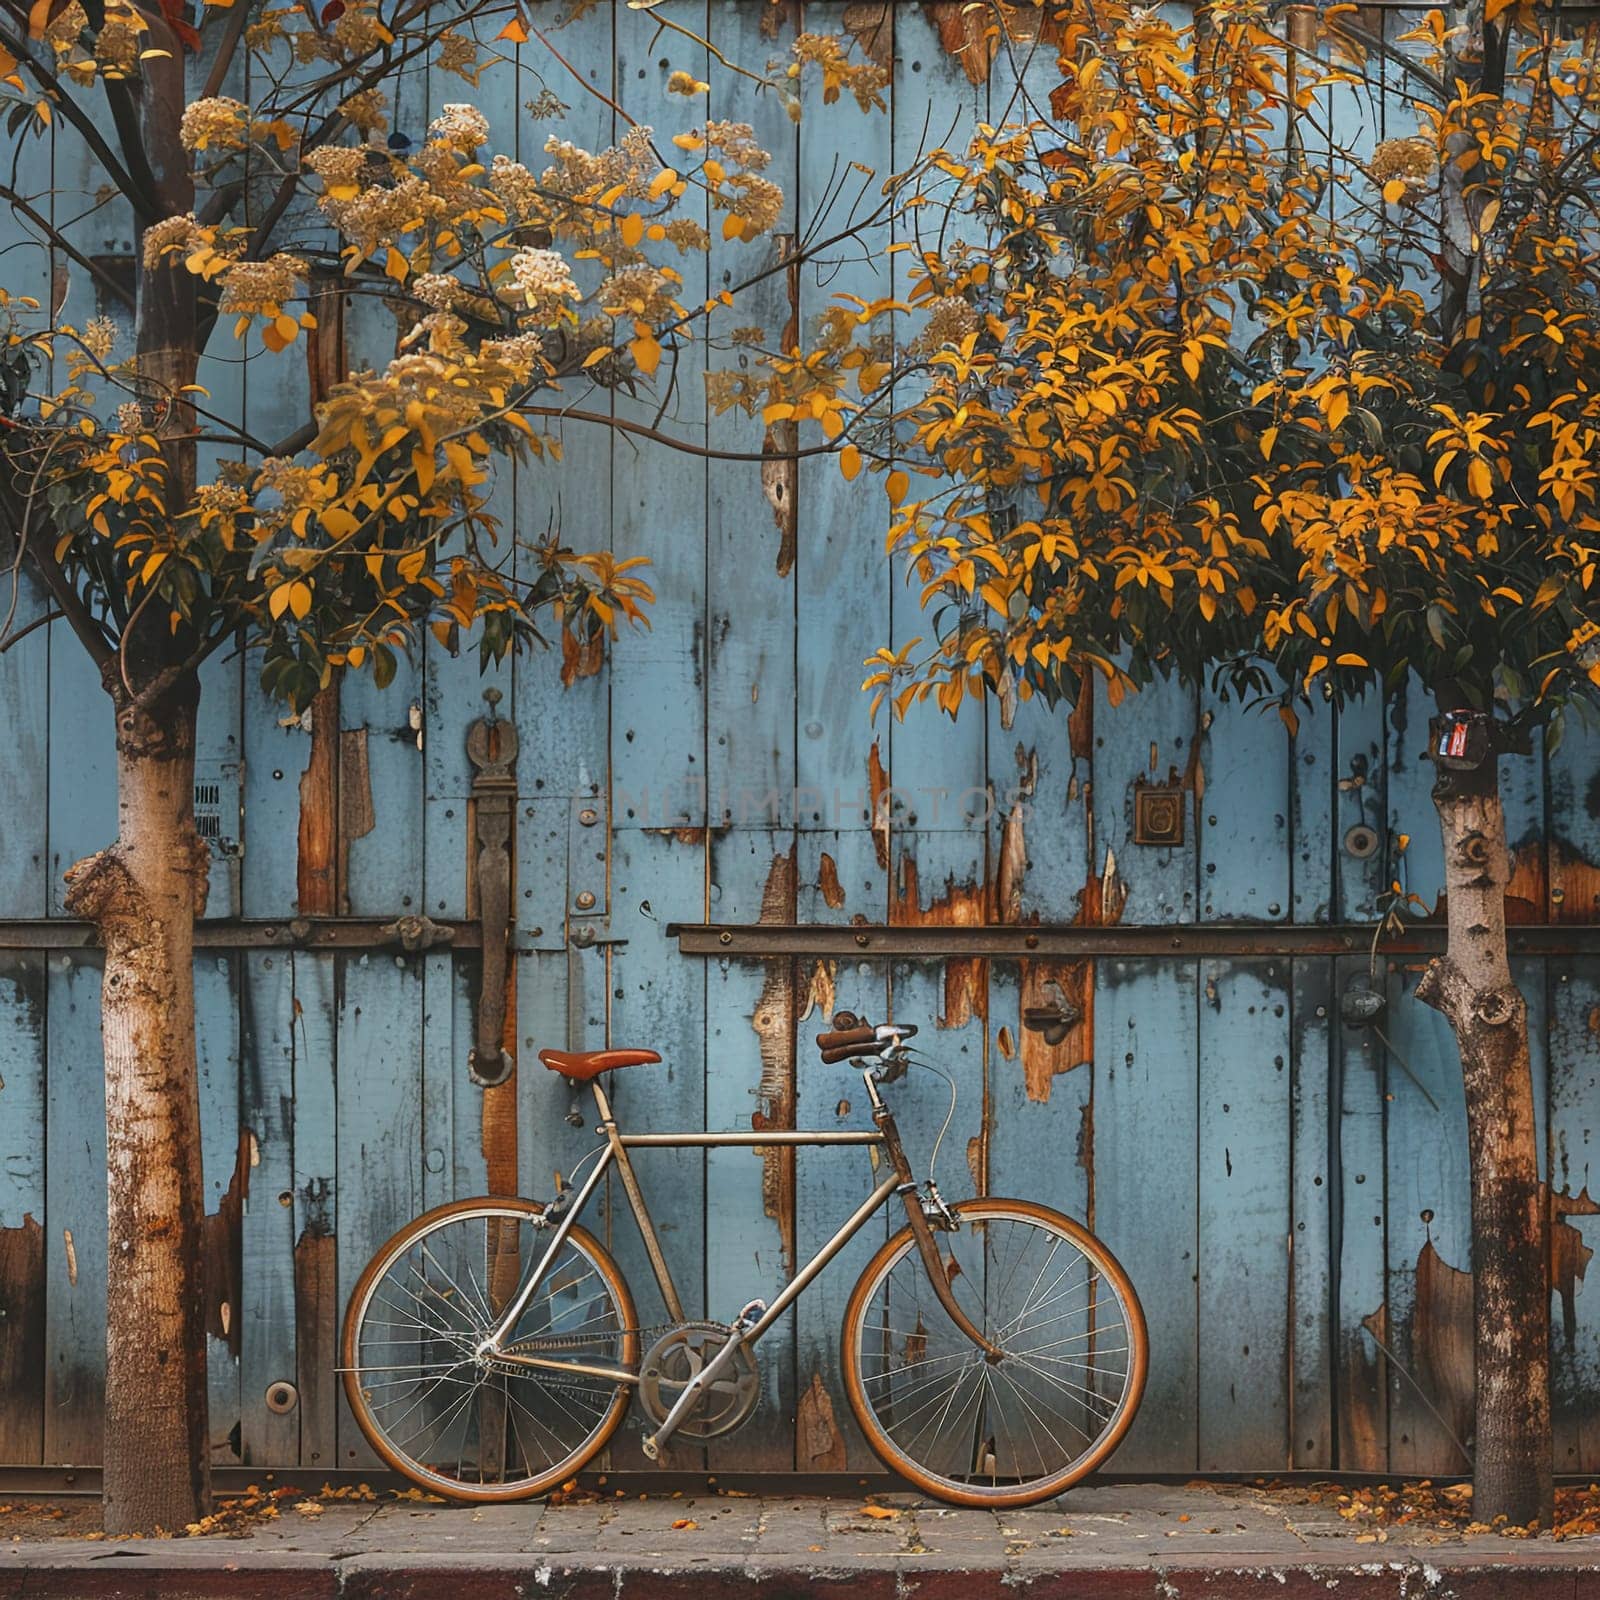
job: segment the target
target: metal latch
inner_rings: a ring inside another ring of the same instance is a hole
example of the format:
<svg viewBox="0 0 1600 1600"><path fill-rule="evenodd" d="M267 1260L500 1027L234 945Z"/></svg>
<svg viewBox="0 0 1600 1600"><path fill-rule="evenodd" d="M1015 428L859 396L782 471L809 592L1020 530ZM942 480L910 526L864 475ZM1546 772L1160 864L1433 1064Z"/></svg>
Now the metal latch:
<svg viewBox="0 0 1600 1600"><path fill-rule="evenodd" d="M472 723L466 738L466 753L477 770L473 779L477 849L475 871L482 944L481 986L477 1011L476 1042L468 1057L470 1078L486 1088L504 1083L513 1071L514 1058L503 1049L511 914L510 905L512 821L516 794L514 766L519 744L514 726L497 715L502 692L491 687L483 692L488 714Z"/></svg>

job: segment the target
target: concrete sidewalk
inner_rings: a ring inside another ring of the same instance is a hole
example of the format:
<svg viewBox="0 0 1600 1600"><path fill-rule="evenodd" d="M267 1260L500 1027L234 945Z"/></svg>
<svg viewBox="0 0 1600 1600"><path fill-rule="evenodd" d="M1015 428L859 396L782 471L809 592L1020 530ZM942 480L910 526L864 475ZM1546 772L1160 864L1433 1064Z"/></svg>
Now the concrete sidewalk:
<svg viewBox="0 0 1600 1600"><path fill-rule="evenodd" d="M113 1541L73 1535L74 1513L35 1518L0 1545L0 1600L159 1596L163 1600L507 1600L706 1600L810 1600L1134 1600L1397 1597L1407 1600L1587 1600L1600 1594L1600 1537L1511 1539L1432 1526L1376 1526L1366 1517L1346 1518L1331 1495L1222 1485L1112 1485L1076 1490L1047 1507L1001 1514L947 1508L911 1494L858 1500L706 1494L473 1508L383 1499L375 1503L284 1501L277 1517L250 1520L230 1534L171 1540Z"/></svg>

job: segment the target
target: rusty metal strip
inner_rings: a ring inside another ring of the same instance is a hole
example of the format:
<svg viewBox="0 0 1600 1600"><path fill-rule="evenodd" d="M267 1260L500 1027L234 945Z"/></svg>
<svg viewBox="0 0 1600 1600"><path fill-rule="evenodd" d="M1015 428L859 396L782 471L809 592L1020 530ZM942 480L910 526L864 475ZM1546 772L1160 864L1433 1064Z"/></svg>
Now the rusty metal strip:
<svg viewBox="0 0 1600 1600"><path fill-rule="evenodd" d="M780 957L848 957L856 959L1051 958L1174 958L1339 955L1363 952L1372 946L1373 928L1361 925L1250 924L1070 926L967 925L963 926L805 925L733 925L668 923L666 932L679 940L681 954L758 959ZM1520 924L1507 929L1511 954L1532 956L1600 953L1600 926ZM1382 943L1382 957L1431 954L1444 950L1446 930L1442 924L1415 927Z"/></svg>
<svg viewBox="0 0 1600 1600"><path fill-rule="evenodd" d="M196 925L195 942L197 948L228 950L274 948L316 950L361 950L380 948L419 950L437 946L474 950L481 946L481 931L477 922L434 920L408 915L397 918L361 918L227 919L203 920ZM72 919L0 920L0 950L34 951L96 949L99 941L92 923Z"/></svg>

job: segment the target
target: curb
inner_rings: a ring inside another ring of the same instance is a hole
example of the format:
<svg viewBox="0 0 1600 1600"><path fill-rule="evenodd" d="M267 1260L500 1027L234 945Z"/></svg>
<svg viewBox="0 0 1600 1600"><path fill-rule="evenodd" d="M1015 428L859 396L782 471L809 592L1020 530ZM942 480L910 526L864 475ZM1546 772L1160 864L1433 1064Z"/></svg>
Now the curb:
<svg viewBox="0 0 1600 1600"><path fill-rule="evenodd" d="M497 1560L465 1555L405 1561L372 1555L317 1562L179 1564L120 1560L48 1560L0 1572L0 1600L546 1600L778 1600L1190 1600L1561 1600L1582 1600L1596 1586L1596 1565L1527 1565L1511 1562L1442 1564L1414 1561L1325 1564L1198 1565L1099 1567L1080 1563L1033 1571L1025 1567L961 1569L878 1566L813 1568L769 1562L657 1567L641 1564L578 1564L534 1556Z"/></svg>

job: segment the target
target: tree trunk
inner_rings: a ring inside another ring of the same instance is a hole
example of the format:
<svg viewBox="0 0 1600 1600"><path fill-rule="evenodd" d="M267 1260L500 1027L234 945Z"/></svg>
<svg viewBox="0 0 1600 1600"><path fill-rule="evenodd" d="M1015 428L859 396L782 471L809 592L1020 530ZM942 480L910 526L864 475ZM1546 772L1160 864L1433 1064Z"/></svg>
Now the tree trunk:
<svg viewBox="0 0 1600 1600"><path fill-rule="evenodd" d="M107 1131L108 1285L103 1499L107 1533L177 1531L210 1511L210 1486L202 1264L203 1201L193 986L193 923L205 903L208 854L193 825L193 777L198 684L191 673L163 692L130 704L124 695L117 708L118 839L68 871L68 909L95 922L106 950L102 1011Z"/></svg>
<svg viewBox="0 0 1600 1600"><path fill-rule="evenodd" d="M1541 1199L1526 1003L1512 981L1508 960L1504 907L1509 861L1495 754L1491 749L1479 768L1439 771L1433 795L1441 826L1446 870L1448 953L1429 964L1416 996L1445 1015L1457 1037L1464 1078L1470 1161L1475 1367L1474 1517L1478 1521L1550 1525L1553 1508L1546 1211Z"/></svg>

